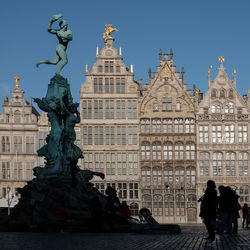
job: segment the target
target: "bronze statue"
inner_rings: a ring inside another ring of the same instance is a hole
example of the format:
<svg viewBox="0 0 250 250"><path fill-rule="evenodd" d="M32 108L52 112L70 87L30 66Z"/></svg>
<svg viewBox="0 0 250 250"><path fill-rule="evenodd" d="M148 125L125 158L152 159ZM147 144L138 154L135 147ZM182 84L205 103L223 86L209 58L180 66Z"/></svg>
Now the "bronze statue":
<svg viewBox="0 0 250 250"><path fill-rule="evenodd" d="M62 14L56 14L58 15L53 15L49 22L47 29L48 32L57 36L59 43L56 48L56 54L53 60L41 60L36 64L37 68L40 64L52 64L56 65L61 59L62 61L56 72L56 74L60 74L60 73L62 69L68 62L66 51L68 44L72 39L72 34L71 30L67 30L68 24L65 20L60 21L59 25L60 29L59 30L55 29L52 29L52 24L60 18L62 17Z"/></svg>

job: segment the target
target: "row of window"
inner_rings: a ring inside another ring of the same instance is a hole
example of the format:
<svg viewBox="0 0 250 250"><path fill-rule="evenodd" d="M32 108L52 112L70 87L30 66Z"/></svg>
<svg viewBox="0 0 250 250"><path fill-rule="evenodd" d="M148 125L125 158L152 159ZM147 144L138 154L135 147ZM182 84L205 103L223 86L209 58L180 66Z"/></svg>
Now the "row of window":
<svg viewBox="0 0 250 250"><path fill-rule="evenodd" d="M161 111L173 111L173 105L174 106L172 102L172 98L163 97L162 99L161 106ZM153 110L154 112L158 112L160 110L159 105L159 103L155 101L153 104ZM175 109L174 111L181 111L181 103L179 102L178 101L175 105Z"/></svg>
<svg viewBox="0 0 250 250"><path fill-rule="evenodd" d="M139 198L139 194L138 190L139 184L137 183L132 182L128 183L127 182L119 183L110 183L96 182L95 185L98 190L103 194L105 194L105 191L108 186L110 186L115 189L117 190L117 194L120 199L137 199Z"/></svg>
<svg viewBox="0 0 250 250"><path fill-rule="evenodd" d="M35 162L26 162L25 164L22 162L13 162L11 165L10 162L1 162L0 165L0 178L4 180L31 180L33 177L33 167L35 167Z"/></svg>
<svg viewBox="0 0 250 250"><path fill-rule="evenodd" d="M100 77L102 78L94 78L94 93L124 93L126 92L125 79L126 78L104 78Z"/></svg>
<svg viewBox="0 0 250 250"><path fill-rule="evenodd" d="M212 176L210 175L217 176L237 176L235 175L244 176L248 176L248 164L249 156L247 152L239 152L237 158L237 154L234 152L227 152L223 154L222 152L215 152L210 155L208 152L200 152L199 158L200 171L200 175L203 176ZM212 166L212 173L210 173L210 169Z"/></svg>
<svg viewBox="0 0 250 250"><path fill-rule="evenodd" d="M172 195L173 194L169 194L164 196L160 195L143 195L142 198L142 206L147 208L151 211L152 211L154 216L185 216L186 211L186 207L195 206L194 203L197 199L196 200L196 195L192 194L190 194L186 196L182 194Z"/></svg>
<svg viewBox="0 0 250 250"><path fill-rule="evenodd" d="M162 189L171 188L169 189L175 188L179 189L190 188L195 188L195 184L196 172L194 167L189 167L185 169L184 167L176 167L174 171L173 168L169 168L153 167L151 172L150 167L142 167L141 171L142 181L142 187L147 188L158 188Z"/></svg>
<svg viewBox="0 0 250 250"><path fill-rule="evenodd" d="M30 114L22 115L21 116L21 112L18 110L17 109L14 113L14 115L12 116L8 114L5 115L5 122L8 123L13 123L18 124L22 122L23 123L28 123L32 122L32 123L36 122L35 117L34 115L33 118Z"/></svg>
<svg viewBox="0 0 250 250"><path fill-rule="evenodd" d="M8 136L1 136L1 152L4 153L11 153L9 152L18 153L26 153L30 154L31 153L35 153L34 138L34 136L24 136L26 137L20 136L12 136L14 137ZM11 145L13 145L13 149L12 147ZM25 144L25 148L24 150L24 146Z"/></svg>
<svg viewBox="0 0 250 250"><path fill-rule="evenodd" d="M149 132L156 133L195 133L195 122L193 118L186 118L185 120L181 118L171 119L163 119L156 118L152 119L141 119L140 123L141 133L151 133Z"/></svg>
<svg viewBox="0 0 250 250"><path fill-rule="evenodd" d="M178 142L173 145L173 143L169 141L170 142L164 142L162 145L161 142L153 142L152 145L148 142L147 141L143 141L141 147L141 160L143 161L147 161L154 160L191 160L195 160L195 144L192 142L188 143L187 142L185 146L183 142Z"/></svg>
<svg viewBox="0 0 250 250"><path fill-rule="evenodd" d="M136 119L137 117L137 101L135 100L86 100L82 101L82 118L85 119Z"/></svg>
<svg viewBox="0 0 250 250"><path fill-rule="evenodd" d="M84 160L83 158L84 165L84 169L89 169L93 171L96 171L104 173L106 175L137 175L138 173L138 154L135 152L124 152L114 153L116 152L110 153L112 152L106 153L100 153L102 152L95 153L89 152L91 153L84 153Z"/></svg>
<svg viewBox="0 0 250 250"><path fill-rule="evenodd" d="M116 72L116 73L120 73L121 71L121 66L119 65L114 65L114 61L104 61L104 66L99 64L97 68L98 73L103 73L103 67L104 69L104 73L114 73L114 69Z"/></svg>
<svg viewBox="0 0 250 250"><path fill-rule="evenodd" d="M229 125L213 125L211 126L212 132L212 142L215 143L232 143L236 142L235 137L235 128L236 126L232 124L231 125L227 124ZM247 143L248 141L248 125L238 125L238 131L237 129L238 134L237 134L239 143ZM200 125L199 128L199 142L204 143L208 143L209 141L209 125Z"/></svg>
<svg viewBox="0 0 250 250"><path fill-rule="evenodd" d="M137 145L137 126L83 126L83 144L86 145Z"/></svg>
<svg viewBox="0 0 250 250"><path fill-rule="evenodd" d="M234 112L234 107L233 103L227 103L224 107L224 113L227 114L233 114ZM223 111L223 107L220 105L213 105L211 108L211 113L222 113Z"/></svg>
<svg viewBox="0 0 250 250"><path fill-rule="evenodd" d="M227 97L231 99L234 97L234 93L232 89L231 89L227 91L225 89L215 90L217 89L212 89L211 92L211 98L217 98L215 97L221 98L225 98Z"/></svg>

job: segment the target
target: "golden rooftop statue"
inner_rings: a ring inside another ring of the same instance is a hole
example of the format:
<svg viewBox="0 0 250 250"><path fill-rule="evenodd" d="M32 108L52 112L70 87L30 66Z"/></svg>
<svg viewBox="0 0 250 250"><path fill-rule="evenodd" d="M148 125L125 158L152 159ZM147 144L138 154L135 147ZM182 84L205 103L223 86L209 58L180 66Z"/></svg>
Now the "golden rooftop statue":
<svg viewBox="0 0 250 250"><path fill-rule="evenodd" d="M20 77L21 76L15 75L14 80L15 78L15 86L18 87L19 87L19 83Z"/></svg>
<svg viewBox="0 0 250 250"><path fill-rule="evenodd" d="M197 87L194 92L195 96L198 96L200 92L200 91Z"/></svg>
<svg viewBox="0 0 250 250"><path fill-rule="evenodd" d="M167 65L164 65L163 72L165 78L167 78L169 73L169 71Z"/></svg>
<svg viewBox="0 0 250 250"><path fill-rule="evenodd" d="M221 64L225 61L225 58L221 56L218 58L218 62L219 60Z"/></svg>
<svg viewBox="0 0 250 250"><path fill-rule="evenodd" d="M106 43L108 38L113 38L109 35L113 32L115 31L119 31L115 28L112 28L112 24L107 24L109 25L105 25L105 32L103 33L103 37L104 43Z"/></svg>

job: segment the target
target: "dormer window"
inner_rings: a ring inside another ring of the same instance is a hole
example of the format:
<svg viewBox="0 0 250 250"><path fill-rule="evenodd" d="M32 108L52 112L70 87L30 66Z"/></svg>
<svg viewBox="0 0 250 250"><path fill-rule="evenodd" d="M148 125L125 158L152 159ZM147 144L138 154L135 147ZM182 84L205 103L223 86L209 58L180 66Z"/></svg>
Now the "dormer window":
<svg viewBox="0 0 250 250"><path fill-rule="evenodd" d="M221 90L220 91L220 98L225 98L225 90L223 89Z"/></svg>
<svg viewBox="0 0 250 250"><path fill-rule="evenodd" d="M233 98L234 97L233 90L231 88L229 91L229 95L228 93L229 98Z"/></svg>
<svg viewBox="0 0 250 250"><path fill-rule="evenodd" d="M114 71L114 62L112 61L105 61L105 73L113 73Z"/></svg>
<svg viewBox="0 0 250 250"><path fill-rule="evenodd" d="M211 93L211 97L213 98L217 98L215 97L217 96L216 89L212 89Z"/></svg>
<svg viewBox="0 0 250 250"><path fill-rule="evenodd" d="M176 111L181 111L181 105L178 101L178 103L176 103Z"/></svg>
<svg viewBox="0 0 250 250"><path fill-rule="evenodd" d="M99 73L103 72L103 68L102 65L99 65L98 68L98 73Z"/></svg>
<svg viewBox="0 0 250 250"><path fill-rule="evenodd" d="M19 110L16 110L14 113L14 122L17 123L21 123L21 114Z"/></svg>

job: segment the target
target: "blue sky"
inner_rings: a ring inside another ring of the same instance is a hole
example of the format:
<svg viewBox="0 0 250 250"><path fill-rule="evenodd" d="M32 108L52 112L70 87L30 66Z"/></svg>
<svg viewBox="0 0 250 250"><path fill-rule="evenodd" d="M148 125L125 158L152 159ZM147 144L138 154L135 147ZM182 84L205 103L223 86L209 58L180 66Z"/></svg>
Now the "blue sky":
<svg viewBox="0 0 250 250"><path fill-rule="evenodd" d="M73 40L69 45L67 52L69 60L68 65L62 70L62 75L68 79L71 85L72 94L75 100L79 102L79 94L80 86L85 80L84 71L87 62L90 69L95 61L96 46L103 47L102 36L105 24L112 24L120 31L113 33L116 47L122 46L123 50L124 63L128 66L132 63L134 67L135 80L143 77L143 84L148 81L148 67L155 71L158 64L158 54L160 47L164 53L168 53L173 47L174 55L174 63L179 72L184 65L185 71L185 81L191 90L194 83L203 92L207 91L207 70L209 66L213 66L211 77L216 75L219 64L217 58L221 55L225 57L224 65L230 78L234 67L237 71L237 89L241 94L245 93L250 86L249 82L250 34L250 0L212 0L208 1L196 0L156 0L152 1L130 0L123 1L79 0L45 0L41 1L27 0L2 0L0 12L1 30L0 56L1 60L0 73L0 98L2 106L3 96L10 96L10 90L15 87L14 74L21 75L20 86L25 92L25 97L29 100L31 96L42 98L46 93L47 85L58 67L51 65L41 65L39 69L34 66L39 59L49 59L54 57L57 40L55 36L47 33L46 29L49 20L53 14L62 13L73 33Z"/></svg>

